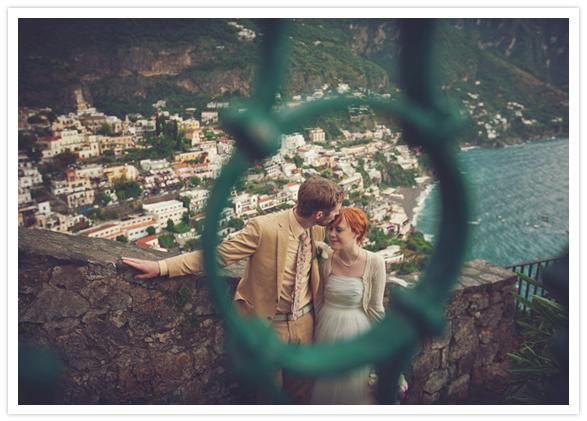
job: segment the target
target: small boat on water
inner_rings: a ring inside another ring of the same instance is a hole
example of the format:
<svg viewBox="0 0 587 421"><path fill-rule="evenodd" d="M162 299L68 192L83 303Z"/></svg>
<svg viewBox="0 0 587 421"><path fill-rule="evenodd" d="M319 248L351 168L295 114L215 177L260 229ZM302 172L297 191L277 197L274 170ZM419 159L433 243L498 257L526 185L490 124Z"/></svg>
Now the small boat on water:
<svg viewBox="0 0 587 421"><path fill-rule="evenodd" d="M536 224L532 226L535 228L539 228L542 226L538 224Z"/></svg>
<svg viewBox="0 0 587 421"><path fill-rule="evenodd" d="M542 221L547 222L549 221L549 217L545 215L543 216L542 217Z"/></svg>

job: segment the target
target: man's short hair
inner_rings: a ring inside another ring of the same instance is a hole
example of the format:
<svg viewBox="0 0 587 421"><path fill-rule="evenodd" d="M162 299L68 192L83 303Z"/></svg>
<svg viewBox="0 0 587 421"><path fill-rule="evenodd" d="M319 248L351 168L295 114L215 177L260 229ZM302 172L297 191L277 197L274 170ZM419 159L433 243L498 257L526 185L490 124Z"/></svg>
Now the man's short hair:
<svg viewBox="0 0 587 421"><path fill-rule="evenodd" d="M320 211L328 215L341 203L344 198L345 194L342 188L337 184L330 180L316 176L310 176L300 187L298 193L297 211L300 216L308 217Z"/></svg>

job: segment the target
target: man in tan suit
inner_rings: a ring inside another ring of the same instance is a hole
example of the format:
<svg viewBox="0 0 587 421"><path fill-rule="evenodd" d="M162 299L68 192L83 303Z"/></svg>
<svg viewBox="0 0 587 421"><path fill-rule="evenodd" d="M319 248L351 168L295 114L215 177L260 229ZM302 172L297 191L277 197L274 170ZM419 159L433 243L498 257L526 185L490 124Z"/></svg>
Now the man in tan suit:
<svg viewBox="0 0 587 421"><path fill-rule="evenodd" d="M316 253L316 241L322 241L325 236L325 226L337 216L344 196L342 189L332 181L319 177L311 177L305 181L299 189L297 206L293 209L254 218L230 240L225 241L218 246L219 264L226 266L248 257L243 276L237 287L234 299L235 306L244 314L255 314L269 321L276 332L285 343L312 343L314 322L313 297L317 296L320 280L317 260L312 258ZM123 262L145 273L135 277L141 279L167 275L171 277L202 272L204 268L201 250L156 262L122 257ZM309 404L311 382L280 371L276 378L294 404ZM258 404L271 404L263 392L258 392Z"/></svg>

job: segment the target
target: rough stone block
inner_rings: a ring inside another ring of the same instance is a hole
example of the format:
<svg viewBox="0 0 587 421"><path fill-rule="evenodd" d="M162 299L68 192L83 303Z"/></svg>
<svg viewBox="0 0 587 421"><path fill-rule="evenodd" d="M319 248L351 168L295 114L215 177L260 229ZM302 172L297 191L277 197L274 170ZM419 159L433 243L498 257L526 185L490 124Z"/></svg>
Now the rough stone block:
<svg viewBox="0 0 587 421"><path fill-rule="evenodd" d="M475 367L478 367L490 365L494 360L499 348L499 344L496 342L492 342L487 344L480 344L478 350L475 362Z"/></svg>
<svg viewBox="0 0 587 421"><path fill-rule="evenodd" d="M489 305L489 298L486 293L477 292L469 295L469 309L472 311L476 311L486 309Z"/></svg>
<svg viewBox="0 0 587 421"><path fill-rule="evenodd" d="M499 323L502 317L503 310L501 305L495 305L488 308L481 313L481 317L479 317L479 322L481 326L497 326Z"/></svg>
<svg viewBox="0 0 587 421"><path fill-rule="evenodd" d="M458 395L462 395L467 393L470 385L470 374L465 374L455 380L448 386L447 391L448 396Z"/></svg>
<svg viewBox="0 0 587 421"><path fill-rule="evenodd" d="M476 356L473 354L467 354L463 356L462 356L459 361L458 360L457 367L456 376L462 376L470 372L476 360Z"/></svg>
<svg viewBox="0 0 587 421"><path fill-rule="evenodd" d="M446 384L448 380L448 374L446 370L436 370L431 372L426 382L423 391L429 394L432 394L441 390Z"/></svg>
<svg viewBox="0 0 587 421"><path fill-rule="evenodd" d="M423 394L421 398L421 404L426 405L434 404L436 402L440 399L440 393L437 392L432 394L424 393Z"/></svg>
<svg viewBox="0 0 587 421"><path fill-rule="evenodd" d="M33 302L26 311L19 319L19 322L43 323L62 318L80 316L87 312L90 307L88 302L77 293L45 284Z"/></svg>
<svg viewBox="0 0 587 421"><path fill-rule="evenodd" d="M449 349L449 357L455 360L459 359L464 356L472 353L476 352L478 347L479 341L475 334L471 336L467 336L461 339L460 341L452 342Z"/></svg>
<svg viewBox="0 0 587 421"><path fill-rule="evenodd" d="M412 371L416 376L420 377L425 375L438 368L440 364L440 351L436 350L432 350L420 355L416 360L412 366Z"/></svg>
<svg viewBox="0 0 587 421"><path fill-rule="evenodd" d="M475 327L473 319L468 317L460 316L462 317L455 318L452 322L452 332L454 340L458 342L464 338L473 335L475 331Z"/></svg>

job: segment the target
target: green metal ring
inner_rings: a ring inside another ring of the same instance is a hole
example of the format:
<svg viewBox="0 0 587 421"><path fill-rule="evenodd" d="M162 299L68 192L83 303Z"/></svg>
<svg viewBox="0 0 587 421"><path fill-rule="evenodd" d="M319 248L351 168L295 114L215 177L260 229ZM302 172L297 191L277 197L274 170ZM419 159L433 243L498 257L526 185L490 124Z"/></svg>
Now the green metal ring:
<svg viewBox="0 0 587 421"><path fill-rule="evenodd" d="M410 144L420 146L428 153L437 172L442 202L442 219L439 238L428 269L415 288L394 294L393 307L389 309L385 319L359 338L335 344L320 344L295 346L284 344L260 318L246 318L236 313L220 281L215 253L217 242L216 232L220 214L227 204L227 199L236 180L245 173L254 160L266 158L277 151L280 133L286 132L297 123L311 119L319 114L342 109L358 101L345 98L316 101L285 112L273 113L267 103L272 101L279 85L278 76L280 68L264 67L259 102L252 101L245 115L228 117L226 124L235 136L237 143L237 150L223 169L215 183L207 205L205 229L203 234L205 271L208 277L211 296L230 329L231 344L228 348L238 373L245 379L253 379L266 386L277 402L286 403L287 399L280 393L272 378L272 370L282 367L303 375L330 375L372 363L378 364L387 374L380 379L379 396L382 402L395 403L395 385L399 374L409 361L411 354L423 336L440 334L443 327L443 306L450 293L450 287L457 278L463 256L467 230L467 203L464 185L456 160L447 144L450 137L458 130L460 123L457 111L447 112L436 107L429 94L417 93L414 99L397 102L386 102L369 98L360 101L376 110L400 118L411 130ZM267 37L271 40L264 61L281 64L283 60L267 58L267 54L279 54L283 45L275 40L284 39L283 26L273 21L270 28L277 33ZM415 33L429 36L429 22L420 21ZM426 65L425 58L419 64ZM269 72L273 76L267 81Z"/></svg>

